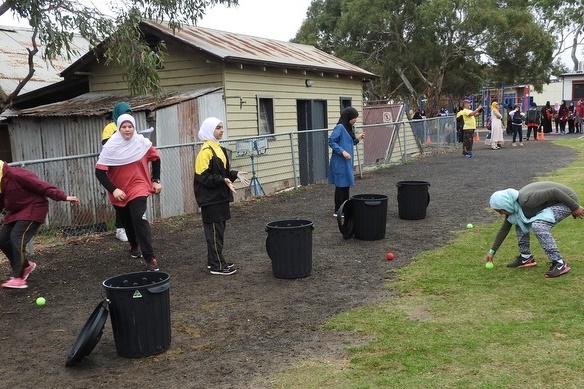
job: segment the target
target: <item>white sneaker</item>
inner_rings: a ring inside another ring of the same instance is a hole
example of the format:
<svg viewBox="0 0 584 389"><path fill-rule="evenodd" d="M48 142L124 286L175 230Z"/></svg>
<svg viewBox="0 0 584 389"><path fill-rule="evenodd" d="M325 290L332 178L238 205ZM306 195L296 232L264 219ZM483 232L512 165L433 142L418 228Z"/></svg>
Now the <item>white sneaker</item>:
<svg viewBox="0 0 584 389"><path fill-rule="evenodd" d="M515 147L517 146L516 143L512 143L512 146Z"/></svg>
<svg viewBox="0 0 584 389"><path fill-rule="evenodd" d="M128 242L128 239L124 228L117 228L116 231L116 238L121 241L124 242Z"/></svg>
<svg viewBox="0 0 584 389"><path fill-rule="evenodd" d="M518 144L523 147L525 145L522 143L522 142Z"/></svg>

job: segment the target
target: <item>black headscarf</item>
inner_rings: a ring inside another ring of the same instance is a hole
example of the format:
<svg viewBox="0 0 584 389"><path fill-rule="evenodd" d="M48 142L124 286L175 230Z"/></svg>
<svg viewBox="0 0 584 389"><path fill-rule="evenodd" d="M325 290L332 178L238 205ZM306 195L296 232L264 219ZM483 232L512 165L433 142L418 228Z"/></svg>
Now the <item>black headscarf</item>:
<svg viewBox="0 0 584 389"><path fill-rule="evenodd" d="M355 139L355 134L353 126L350 124L350 120L357 118L359 116L358 112L355 108L351 107L347 107L342 110L340 118L337 124L342 124L348 132L353 139Z"/></svg>

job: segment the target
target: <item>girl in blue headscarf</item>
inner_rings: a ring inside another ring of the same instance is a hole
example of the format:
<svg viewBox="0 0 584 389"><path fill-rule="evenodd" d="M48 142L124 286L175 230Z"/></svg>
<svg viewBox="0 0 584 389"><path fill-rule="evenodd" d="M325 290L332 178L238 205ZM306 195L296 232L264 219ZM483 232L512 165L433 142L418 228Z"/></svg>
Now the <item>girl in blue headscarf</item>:
<svg viewBox="0 0 584 389"><path fill-rule="evenodd" d="M520 253L512 263L507 264L507 267L518 268L535 266L536 262L530 250L530 232L533 231L546 254L551 262L551 266L545 277L555 277L565 274L571 270L560 254L555 241L551 233L551 228L571 214L573 217L584 218L584 208L579 205L576 193L567 186L553 182L539 182L529 184L518 191L514 189L501 190L493 193L490 199L490 207L506 218L496 236L495 241L485 259L488 262L492 262L496 252L508 234L512 225L515 225Z"/></svg>

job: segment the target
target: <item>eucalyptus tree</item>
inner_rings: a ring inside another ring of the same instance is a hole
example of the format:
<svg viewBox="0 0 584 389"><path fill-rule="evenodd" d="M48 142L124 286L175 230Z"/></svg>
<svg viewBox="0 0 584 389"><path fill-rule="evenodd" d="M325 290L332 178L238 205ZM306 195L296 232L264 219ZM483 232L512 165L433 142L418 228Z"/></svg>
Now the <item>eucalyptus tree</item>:
<svg viewBox="0 0 584 389"><path fill-rule="evenodd" d="M440 99L445 96L462 96L479 91L481 85L504 82L510 84L529 83L540 87L549 80L552 67L552 38L531 12L532 6L529 0L418 0L314 0L294 41L312 44L375 73L380 77L373 82L367 92L369 99L400 98L416 107L422 97L427 99L427 113L431 115L438 111Z"/></svg>
<svg viewBox="0 0 584 389"><path fill-rule="evenodd" d="M157 94L161 91L156 68L162 59L164 46L152 47L145 41L138 27L142 18L168 22L171 28L178 29L184 24L195 24L204 14L206 8L220 3L235 7L239 0L181 0L177 1L159 0L118 0L107 3L99 1L97 6L89 1L79 0L0 0L0 15L12 14L15 19L27 22L32 30L31 40L28 49L28 72L13 91L0 91L0 112L10 105L35 72L33 58L39 54L47 62L59 57L69 59L75 53L72 44L75 34L80 34L94 48L103 40L107 39L104 55L107 61L116 61L126 70L125 78L129 84L130 91L135 94Z"/></svg>
<svg viewBox="0 0 584 389"><path fill-rule="evenodd" d="M578 54L583 55L584 51L583 47L584 41L584 2L581 0L534 0L534 12L540 19L547 31L551 31L555 37L553 43L554 57L556 58L565 52L569 52L572 63L572 71L582 70L582 57L578 58Z"/></svg>

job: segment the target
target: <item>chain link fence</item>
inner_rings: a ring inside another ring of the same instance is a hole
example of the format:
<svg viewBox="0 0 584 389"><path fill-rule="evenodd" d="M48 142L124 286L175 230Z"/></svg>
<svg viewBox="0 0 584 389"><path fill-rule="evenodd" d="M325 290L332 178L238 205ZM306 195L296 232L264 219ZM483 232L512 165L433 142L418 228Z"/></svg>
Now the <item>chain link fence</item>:
<svg viewBox="0 0 584 389"><path fill-rule="evenodd" d="M330 151L328 140L331 130L321 129L226 140L220 143L228 150L232 170L247 171L250 183L247 187L236 181L236 202L310 184L327 182ZM114 229L114 210L105 191L95 176L95 166L99 153L56 158L15 162L8 165L24 167L33 172L41 179L55 185L68 194L77 196L80 200L80 205L51 201L44 228L60 231L67 237ZM365 132L365 140L357 145L355 167L358 174L369 168L408 162L412 158L436 148L454 147L456 143L455 121L453 117L404 122L385 123L358 127L356 132ZM157 146L161 156L161 194L149 196L146 216L150 221L199 212L193 191L194 162L202 142L184 144Z"/></svg>

